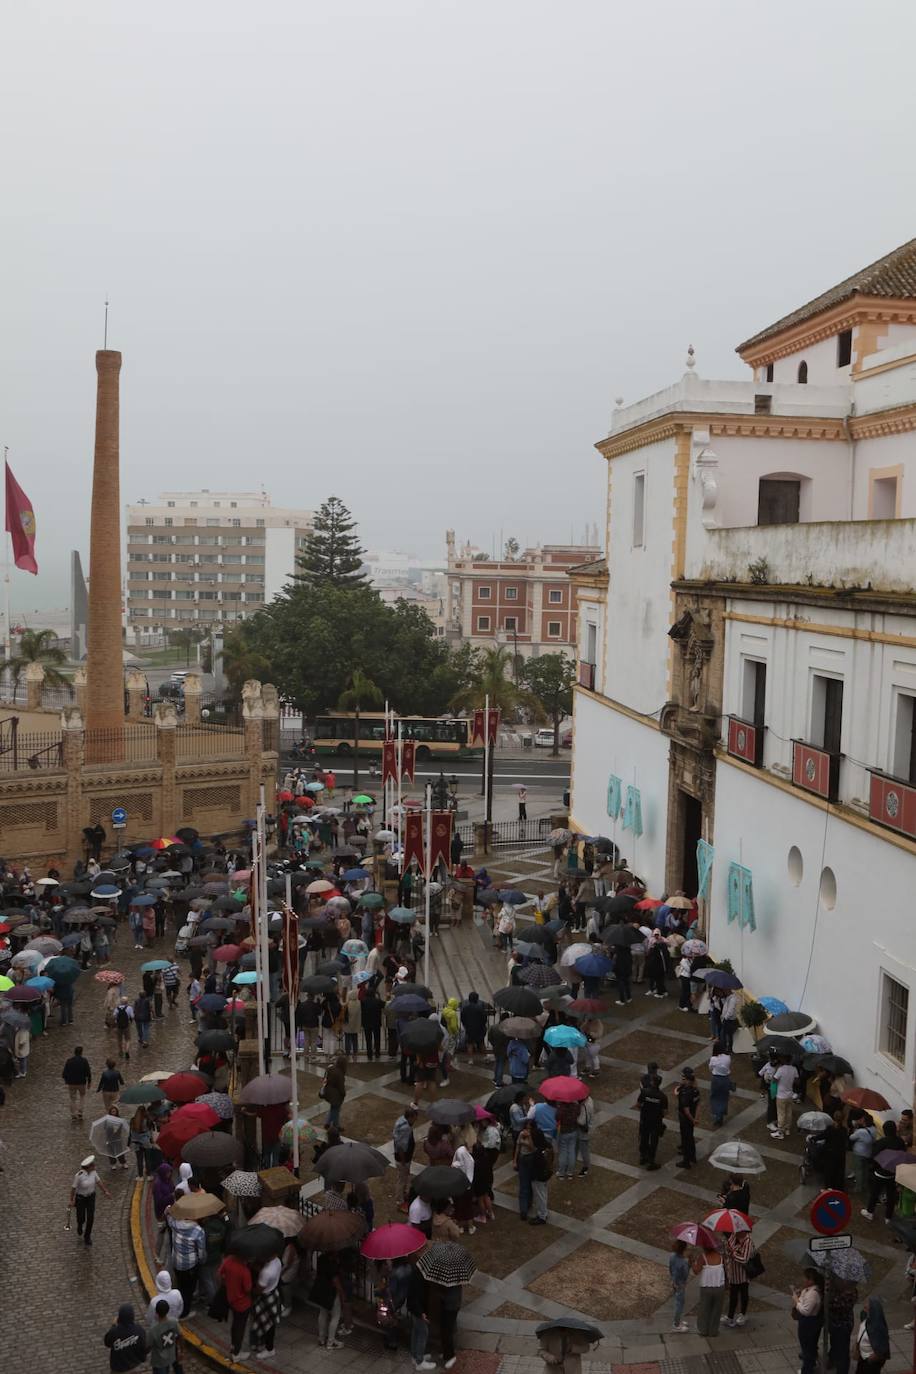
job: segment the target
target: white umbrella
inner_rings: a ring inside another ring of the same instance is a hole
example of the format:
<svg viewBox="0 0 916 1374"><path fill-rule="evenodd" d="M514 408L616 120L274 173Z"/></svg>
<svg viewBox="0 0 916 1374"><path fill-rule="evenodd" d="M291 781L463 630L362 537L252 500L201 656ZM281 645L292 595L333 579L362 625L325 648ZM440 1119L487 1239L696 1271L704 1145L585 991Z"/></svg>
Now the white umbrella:
<svg viewBox="0 0 916 1374"><path fill-rule="evenodd" d="M577 959L584 957L593 953L593 947L589 944L582 942L578 942L571 945L565 949L559 961L561 966L570 966L574 965Z"/></svg>
<svg viewBox="0 0 916 1374"><path fill-rule="evenodd" d="M383 829L376 832L373 837L376 842L388 842L394 840L396 837L395 832L387 829Z"/></svg>
<svg viewBox="0 0 916 1374"><path fill-rule="evenodd" d="M107 1113L92 1123L89 1133L89 1140L98 1155L117 1159L127 1154L129 1146L129 1126L127 1120Z"/></svg>
<svg viewBox="0 0 916 1374"><path fill-rule="evenodd" d="M59 884L58 880L48 877L37 879L35 885L44 887L47 886L58 886Z"/></svg>
<svg viewBox="0 0 916 1374"><path fill-rule="evenodd" d="M261 1181L257 1173L235 1170L224 1179L221 1186L225 1191L234 1196L246 1196L253 1197L260 1196L262 1189Z"/></svg>
<svg viewBox="0 0 916 1374"><path fill-rule="evenodd" d="M760 1154L753 1146L741 1141L728 1141L717 1147L709 1157L708 1161L712 1167L720 1170L745 1174L758 1174L766 1171L766 1166Z"/></svg>

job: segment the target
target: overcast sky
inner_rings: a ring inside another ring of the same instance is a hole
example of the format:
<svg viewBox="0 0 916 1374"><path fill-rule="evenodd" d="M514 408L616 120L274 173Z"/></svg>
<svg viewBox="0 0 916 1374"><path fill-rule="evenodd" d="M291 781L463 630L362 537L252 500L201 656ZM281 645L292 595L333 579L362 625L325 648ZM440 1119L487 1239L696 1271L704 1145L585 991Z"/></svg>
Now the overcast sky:
<svg viewBox="0 0 916 1374"><path fill-rule="evenodd" d="M623 5L612 0L245 0L161 0L153 5L97 0L26 0L6 5L0 27L0 441L37 511L39 578L15 573L13 610L66 604L68 549L87 551L95 376L106 292L112 299L109 344L122 351L122 499L132 501L167 488L265 486L277 503L311 507L335 492L354 510L365 543L442 557L446 526L487 546L500 530L524 540L564 541L600 517L604 470L592 446L607 430L615 396L634 400L679 376L688 343L696 345L698 373L736 377L746 372L732 351L739 340L916 233L912 56L916 46L916 7L908 0L882 0L872 9L843 0L760 6L733 0Z"/></svg>

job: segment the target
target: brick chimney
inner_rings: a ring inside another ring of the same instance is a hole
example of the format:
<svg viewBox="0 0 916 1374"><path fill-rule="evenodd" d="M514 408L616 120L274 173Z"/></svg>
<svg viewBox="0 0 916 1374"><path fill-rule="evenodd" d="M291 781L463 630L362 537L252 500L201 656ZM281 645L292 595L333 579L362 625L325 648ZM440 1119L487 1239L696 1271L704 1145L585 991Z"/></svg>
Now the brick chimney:
<svg viewBox="0 0 916 1374"><path fill-rule="evenodd" d="M89 576L86 723L87 730L109 729L123 732L124 720L120 534L119 445L119 375L122 361L120 352L105 350L96 352L97 384L96 426L92 491ZM109 759L118 756L115 749L100 749L97 753Z"/></svg>

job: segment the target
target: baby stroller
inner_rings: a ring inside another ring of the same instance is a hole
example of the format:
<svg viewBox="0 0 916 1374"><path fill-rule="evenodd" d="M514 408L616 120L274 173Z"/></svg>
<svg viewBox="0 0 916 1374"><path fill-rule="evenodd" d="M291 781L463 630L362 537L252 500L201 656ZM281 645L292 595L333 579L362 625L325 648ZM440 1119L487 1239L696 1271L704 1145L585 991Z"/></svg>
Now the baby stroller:
<svg viewBox="0 0 916 1374"><path fill-rule="evenodd" d="M824 1142L823 1133L811 1132L806 1135L802 1156L799 1166L800 1183L804 1184L815 1178L820 1174L822 1166L820 1161L820 1157Z"/></svg>

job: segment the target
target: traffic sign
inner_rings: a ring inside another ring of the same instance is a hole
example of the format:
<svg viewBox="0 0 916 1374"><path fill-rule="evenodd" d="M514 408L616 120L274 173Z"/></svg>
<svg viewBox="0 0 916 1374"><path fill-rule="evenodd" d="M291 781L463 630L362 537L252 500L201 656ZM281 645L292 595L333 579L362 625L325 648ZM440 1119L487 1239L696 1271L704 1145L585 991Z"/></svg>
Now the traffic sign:
<svg viewBox="0 0 916 1374"><path fill-rule="evenodd" d="M813 1253L841 1250L851 1247L853 1237L848 1233L838 1235L813 1237L809 1242L809 1249Z"/></svg>
<svg viewBox="0 0 916 1374"><path fill-rule="evenodd" d="M122 826L126 825L127 819L127 811L122 807L116 807L112 810L111 817L111 821L114 826Z"/></svg>
<svg viewBox="0 0 916 1374"><path fill-rule="evenodd" d="M818 1233L824 1236L835 1236L848 1225L851 1215L851 1205L849 1197L843 1190L829 1189L819 1193L812 1204L809 1215L811 1224Z"/></svg>

